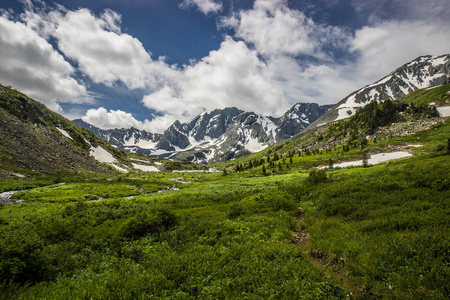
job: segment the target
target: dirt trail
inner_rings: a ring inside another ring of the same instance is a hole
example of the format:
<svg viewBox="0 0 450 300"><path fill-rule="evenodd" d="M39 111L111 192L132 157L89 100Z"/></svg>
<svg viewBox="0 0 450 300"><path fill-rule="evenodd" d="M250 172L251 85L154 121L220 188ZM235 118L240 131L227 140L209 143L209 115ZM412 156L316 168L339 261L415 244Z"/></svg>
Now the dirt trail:
<svg viewBox="0 0 450 300"><path fill-rule="evenodd" d="M298 207L297 224L297 229L293 234L297 242L297 246L303 250L305 254L305 258L308 259L313 266L325 274L331 277L342 285L348 293L347 296L350 299L374 299L373 295L363 287L362 282L356 278L351 276L345 266L345 261L340 260L342 265L333 263L331 257L330 259L324 250L308 248L307 246L310 235L306 230L300 229L303 227L302 223L305 217L305 212L302 207Z"/></svg>

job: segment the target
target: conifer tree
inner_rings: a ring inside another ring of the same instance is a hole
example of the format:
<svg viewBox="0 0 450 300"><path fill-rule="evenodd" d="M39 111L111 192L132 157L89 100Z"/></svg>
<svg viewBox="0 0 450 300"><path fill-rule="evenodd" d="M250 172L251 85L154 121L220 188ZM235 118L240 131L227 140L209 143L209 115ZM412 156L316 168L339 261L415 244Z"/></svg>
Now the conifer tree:
<svg viewBox="0 0 450 300"><path fill-rule="evenodd" d="M363 154L363 167L366 167L364 168L368 167L368 155L367 151L364 151Z"/></svg>

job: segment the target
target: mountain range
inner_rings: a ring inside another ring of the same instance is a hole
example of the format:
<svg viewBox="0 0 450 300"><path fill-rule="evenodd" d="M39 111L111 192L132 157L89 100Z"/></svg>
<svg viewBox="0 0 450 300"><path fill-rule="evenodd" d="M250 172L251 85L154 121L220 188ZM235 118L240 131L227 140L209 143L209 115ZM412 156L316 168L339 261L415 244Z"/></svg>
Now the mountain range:
<svg viewBox="0 0 450 300"><path fill-rule="evenodd" d="M426 92L432 92L432 88L450 82L450 54L438 56L425 56L417 58L372 84L355 91L332 107L309 103L297 103L280 118L268 117L234 108L219 109L208 113L203 113L187 123L175 122L162 134L150 133L133 128L127 129L103 130L79 120L74 122L90 130L81 127L48 109L44 105L9 87L0 84L0 177L13 174L22 175L32 172L36 173L51 172L92 172L109 173L115 169L124 172L131 169L153 170L168 169L176 166L157 165L151 158L138 163L126 155L121 149L131 152L142 153L163 158L200 163L209 163L227 161L251 153L257 152L285 139L295 139L324 125L353 116L357 110L370 103L399 99L416 90L422 89ZM448 103L450 99L439 100L438 111L443 115L448 115Z"/></svg>
<svg viewBox="0 0 450 300"><path fill-rule="evenodd" d="M103 130L85 122L81 119L73 120L77 125L91 130L98 136L106 140L114 146L125 151L154 156L160 158L189 161L197 163L213 163L227 161L251 153L257 152L273 144L311 131L320 126L353 116L358 109L373 101L381 102L388 99L393 100L403 97L409 93L418 89L431 87L449 83L450 77L450 55L446 54L438 56L423 56L403 65L383 78L352 93L334 105L325 105L321 106L315 103L297 103L281 117L277 118L259 115L252 112L245 112L236 108L217 109L209 113L204 113L185 123L175 122L162 134L150 133L136 128Z"/></svg>
<svg viewBox="0 0 450 300"><path fill-rule="evenodd" d="M91 130L98 136L106 140L117 148L136 153L179 160L185 160L197 163L209 163L227 161L241 156L259 151L273 144L291 137L303 130L328 110L333 105L325 105L321 106L315 103L297 103L282 116L278 118L265 116L249 112L245 112L236 108L217 109L209 113L204 113L185 123L175 122L162 134L155 134L133 128L121 129L103 130L89 124L80 119L74 121L77 125Z"/></svg>

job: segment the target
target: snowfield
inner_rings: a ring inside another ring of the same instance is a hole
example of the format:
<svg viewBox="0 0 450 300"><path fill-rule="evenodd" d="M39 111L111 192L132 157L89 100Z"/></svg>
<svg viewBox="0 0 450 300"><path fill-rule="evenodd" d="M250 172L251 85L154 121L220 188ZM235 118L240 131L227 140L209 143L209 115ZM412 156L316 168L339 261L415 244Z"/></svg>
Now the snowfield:
<svg viewBox="0 0 450 300"><path fill-rule="evenodd" d="M436 107L436 108L441 116L442 117L449 117L450 115L450 106L447 106L443 107Z"/></svg>
<svg viewBox="0 0 450 300"><path fill-rule="evenodd" d="M154 166L142 165L134 163L132 163L133 167L134 168L142 171L149 172L159 172L160 170Z"/></svg>
<svg viewBox="0 0 450 300"><path fill-rule="evenodd" d="M96 147L91 146L90 155L94 157L97 161L105 163L116 163L117 161L110 153L100 146Z"/></svg>
<svg viewBox="0 0 450 300"><path fill-rule="evenodd" d="M115 164L119 162L110 154L110 153L103 148L99 146L94 148L91 144L90 155L92 156L98 161L104 163L106 163L110 165L119 171L125 173L129 171ZM86 142L90 143L87 141L86 141Z"/></svg>
<svg viewBox="0 0 450 300"><path fill-rule="evenodd" d="M392 160L408 157L413 155L409 153L404 151L398 151L396 152L386 153L382 153L371 155L371 156L368 160L368 164L377 164ZM352 161L340 163L338 164L334 164L333 167L338 167L343 168L353 166L363 166L363 161L361 160L357 160L359 161ZM324 168L326 167L321 167Z"/></svg>

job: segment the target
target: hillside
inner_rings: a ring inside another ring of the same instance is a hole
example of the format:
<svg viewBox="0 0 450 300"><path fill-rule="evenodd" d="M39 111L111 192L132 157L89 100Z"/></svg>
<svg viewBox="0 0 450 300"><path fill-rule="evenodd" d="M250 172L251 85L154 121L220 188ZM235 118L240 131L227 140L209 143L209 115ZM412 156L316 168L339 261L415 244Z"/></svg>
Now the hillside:
<svg viewBox="0 0 450 300"><path fill-rule="evenodd" d="M100 153L116 161L118 167L129 165L128 158L120 151L112 147L106 142L98 138L91 132L75 125L70 121L48 109L42 104L11 88L0 85L0 177L11 176L23 176L31 174L66 172L74 173L81 172L114 173L113 169L95 159L93 154Z"/></svg>

